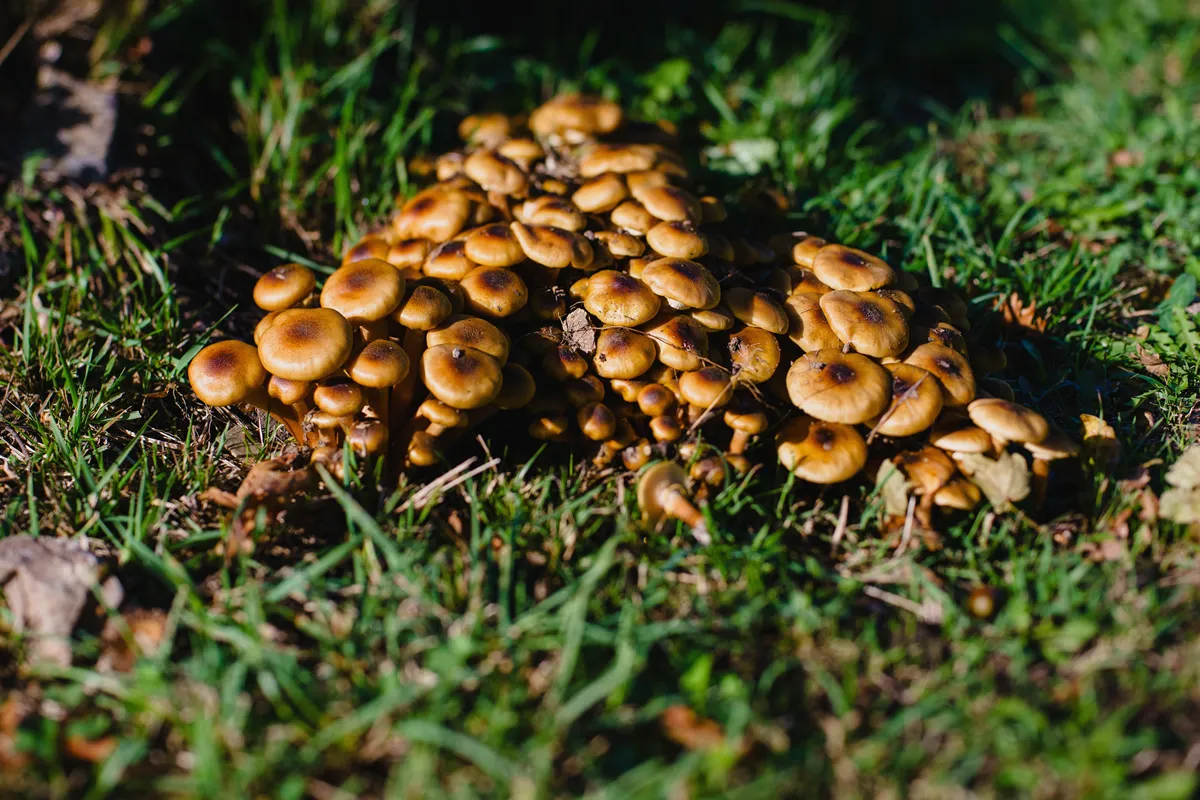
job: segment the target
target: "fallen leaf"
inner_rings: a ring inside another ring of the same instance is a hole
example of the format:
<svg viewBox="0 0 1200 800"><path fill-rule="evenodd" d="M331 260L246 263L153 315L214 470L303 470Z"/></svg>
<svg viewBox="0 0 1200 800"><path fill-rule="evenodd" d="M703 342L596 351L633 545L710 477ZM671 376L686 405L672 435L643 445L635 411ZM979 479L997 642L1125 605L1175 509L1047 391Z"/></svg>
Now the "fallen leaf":
<svg viewBox="0 0 1200 800"><path fill-rule="evenodd" d="M234 516L229 541L220 545L228 562L236 552L249 552L254 547L250 534L255 527L259 509L265 509L267 525L273 524L282 510L302 497L317 485L317 475L311 462L296 466L300 453L289 454L257 463L252 466L233 497L232 507L229 493L218 489L207 489L201 496L227 508L241 508Z"/></svg>
<svg viewBox="0 0 1200 800"><path fill-rule="evenodd" d="M140 656L155 653L161 645L167 630L168 615L161 610L135 609L108 620L101 634L102 653L97 663L97 670L103 672L107 671L130 672Z"/></svg>
<svg viewBox="0 0 1200 800"><path fill-rule="evenodd" d="M687 705L675 704L665 709L660 719L665 735L670 739L688 750L712 750L722 745L725 741L725 735L720 725L713 720L700 717Z"/></svg>
<svg viewBox="0 0 1200 800"><path fill-rule="evenodd" d="M1030 494L1030 477L1027 463L1016 453L1002 453L998 459L992 459L980 454L963 453L954 455L961 470L970 477L997 510L1007 510Z"/></svg>
<svg viewBox="0 0 1200 800"><path fill-rule="evenodd" d="M1171 488L1162 494L1159 500L1158 515L1162 518L1168 519L1182 524L1195 524L1200 523L1200 488L1185 489L1181 488Z"/></svg>
<svg viewBox="0 0 1200 800"><path fill-rule="evenodd" d="M1139 345L1136 351L1138 360L1148 373L1160 378L1165 378L1170 373L1170 368L1157 353L1147 350Z"/></svg>
<svg viewBox="0 0 1200 800"><path fill-rule="evenodd" d="M1166 482L1173 487L1186 490L1194 489L1200 486L1200 445L1190 446L1168 471L1165 477Z"/></svg>
<svg viewBox="0 0 1200 800"><path fill-rule="evenodd" d="M116 750L118 743L117 737L107 736L96 739L90 739L77 735L68 735L64 741L66 753L75 758L93 763L97 763L105 760Z"/></svg>
<svg viewBox="0 0 1200 800"><path fill-rule="evenodd" d="M1048 321L1045 315L1039 315L1036 301L1031 301L1027 304L1016 293L1012 293L997 301L995 308L1000 311L1005 322L1010 327L1015 327L1035 333L1042 333L1047 329Z"/></svg>
<svg viewBox="0 0 1200 800"><path fill-rule="evenodd" d="M28 631L31 637L30 660L66 667L71 663L70 636L100 577L101 567L97 559L75 540L49 537L35 538L22 534L0 539L0 582L17 631Z"/></svg>
<svg viewBox="0 0 1200 800"><path fill-rule="evenodd" d="M1098 467L1110 468L1115 466L1120 457L1121 449L1120 443L1116 436L1114 428L1101 418L1088 414L1081 414L1080 418L1083 425L1083 446L1085 457L1090 459L1091 463Z"/></svg>
<svg viewBox="0 0 1200 800"><path fill-rule="evenodd" d="M591 355L595 352L597 335L585 309L579 308L567 314L562 321L564 344L587 355Z"/></svg>
<svg viewBox="0 0 1200 800"><path fill-rule="evenodd" d="M908 508L908 494L909 484L901 470L889 459L885 459L881 464L876 476L876 489L883 501L885 514L891 516L906 517Z"/></svg>

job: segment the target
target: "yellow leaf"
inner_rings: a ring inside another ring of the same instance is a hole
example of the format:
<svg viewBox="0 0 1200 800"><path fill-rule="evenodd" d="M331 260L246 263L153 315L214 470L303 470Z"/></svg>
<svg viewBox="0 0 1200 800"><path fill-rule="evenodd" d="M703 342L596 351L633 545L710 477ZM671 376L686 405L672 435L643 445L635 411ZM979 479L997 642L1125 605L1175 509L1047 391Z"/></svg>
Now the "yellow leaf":
<svg viewBox="0 0 1200 800"><path fill-rule="evenodd" d="M1189 490L1200 487L1200 445L1193 445L1187 449L1166 474L1166 482L1174 487L1185 490Z"/></svg>
<svg viewBox="0 0 1200 800"><path fill-rule="evenodd" d="M1007 510L1015 503L1027 497L1030 491L1030 478L1027 463L1016 453L1003 453L996 461L980 454L956 454L956 459L962 471L970 477L997 510Z"/></svg>

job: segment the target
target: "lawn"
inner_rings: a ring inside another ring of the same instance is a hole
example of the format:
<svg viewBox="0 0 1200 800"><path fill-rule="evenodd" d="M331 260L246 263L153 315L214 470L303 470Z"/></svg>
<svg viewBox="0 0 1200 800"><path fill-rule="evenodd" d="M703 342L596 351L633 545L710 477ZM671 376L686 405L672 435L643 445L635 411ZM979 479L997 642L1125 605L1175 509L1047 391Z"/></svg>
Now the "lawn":
<svg viewBox="0 0 1200 800"><path fill-rule="evenodd" d="M120 112L106 179L89 183L47 178L38 142L0 167L0 536L82 537L125 587L124 618L90 620L75 632L71 667L25 667L26 639L0 632L0 795L28 797L590 797L997 796L1188 798L1200 787L1200 552L1196 529L1159 517L1166 471L1200 435L1200 260L1200 6L1193 0L1007 0L951 12L924 1L802 4L752 0L703 11L676 2L573 10L548 3L538 12L331 0L306 3L120 2L47 33L62 48L61 66L114 90ZM617 97L634 115L675 122L720 191L751 182L780 186L793 201L787 223L875 253L969 296L976 325L1003 345L1018 395L1077 437L1085 413L1113 426L1121 451L1062 471L1042 515L981 510L902 546L869 480L822 490L793 481L762 445L766 467L724 487L707 505L714 542L701 548L682 531L642 528L627 473L591 471L565 453L498 436L455 452L473 468L435 492L354 475L315 494L245 555L223 556L229 521L204 490L235 488L252 463L282 451L286 431L252 413L204 407L187 387L186 364L208 340L250 337L254 278L284 260L332 267L345 246L410 192L409 160L452 148L456 123L471 110L522 111L564 88ZM0 109L19 109L46 26L27 28L0 62ZM163 612L166 627L139 659L120 651L136 610ZM985 588L995 613L968 613Z"/></svg>

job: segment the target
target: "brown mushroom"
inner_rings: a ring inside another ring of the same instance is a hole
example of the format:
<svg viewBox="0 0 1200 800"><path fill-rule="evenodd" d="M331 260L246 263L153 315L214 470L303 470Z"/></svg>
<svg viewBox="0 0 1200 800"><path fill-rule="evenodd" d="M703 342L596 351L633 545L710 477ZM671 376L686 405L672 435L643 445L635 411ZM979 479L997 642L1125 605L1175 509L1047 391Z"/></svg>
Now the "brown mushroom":
<svg viewBox="0 0 1200 800"><path fill-rule="evenodd" d="M560 269L570 266L580 269L585 268L591 264L593 259L592 247L585 238L575 232L550 226L538 225L526 225L520 222L512 222L510 228L528 258L536 263L555 269Z"/></svg>
<svg viewBox="0 0 1200 800"><path fill-rule="evenodd" d="M569 200L551 195L545 195L527 201L519 208L516 215L518 220L529 225L543 225L576 232L583 230L588 222L578 208Z"/></svg>
<svg viewBox="0 0 1200 800"><path fill-rule="evenodd" d="M858 424L881 414L888 406L891 396L891 376L884 368L864 356L833 349L825 349L804 355L794 361L787 374L786 383L789 396L793 404L811 416L824 421L848 424Z"/></svg>
<svg viewBox="0 0 1200 800"><path fill-rule="evenodd" d="M656 155L654 149L646 145L636 144L596 144L589 148L578 162L579 175L584 178L590 178L606 173L624 173L650 169L655 165Z"/></svg>
<svg viewBox="0 0 1200 800"><path fill-rule="evenodd" d="M819 304L831 328L840 340L862 354L879 358L899 355L908 344L908 327L905 316L895 302L876 293L836 290L820 296Z"/></svg>
<svg viewBox="0 0 1200 800"><path fill-rule="evenodd" d="M859 472L866 463L867 447L861 435L850 425L812 419L801 414L787 422L776 436L777 455L781 464L800 479L816 484L831 484L847 480Z"/></svg>
<svg viewBox="0 0 1200 800"><path fill-rule="evenodd" d="M622 272L611 270L603 270L590 275L584 287L584 305L587 311L597 317L606 325L636 326L649 321L658 313L661 302L659 296L640 280Z"/></svg>
<svg viewBox="0 0 1200 800"><path fill-rule="evenodd" d="M461 280L460 285L465 293L467 309L477 314L501 318L511 316L525 306L528 300L528 290L523 280L512 270L501 267L488 267L482 266L473 270Z"/></svg>
<svg viewBox="0 0 1200 800"><path fill-rule="evenodd" d="M892 377L892 398L890 406L881 416L868 422L872 429L872 434L896 437L910 436L927 429L936 421L943 407L942 393L937 381L926 371L909 364L897 363L884 365Z"/></svg>
<svg viewBox="0 0 1200 800"><path fill-rule="evenodd" d="M706 235L698 230L694 223L689 221L660 221L646 233L646 243L656 253L662 256L683 259L697 259L709 253L709 244Z"/></svg>
<svg viewBox="0 0 1200 800"><path fill-rule="evenodd" d="M915 348L904 361L932 373L937 378L942 389L945 405L952 407L965 406L975 398L976 387L974 374L966 358L959 353L942 345L927 342Z"/></svg>
<svg viewBox="0 0 1200 800"><path fill-rule="evenodd" d="M206 346L189 362L188 373L189 381L197 397L209 406L220 407L246 403L269 413L286 426L297 442L306 443L306 437L291 404L272 405L266 389L267 373L261 361L259 352L251 345L237 341L223 341Z"/></svg>
<svg viewBox="0 0 1200 800"><path fill-rule="evenodd" d="M385 318L394 311L404 297L406 282L396 268L384 261L376 259L358 261L342 266L327 279L321 293L321 306L339 313L352 325L362 327L366 340L378 338L386 332Z"/></svg>
<svg viewBox="0 0 1200 800"><path fill-rule="evenodd" d="M504 195L524 195L528 188L528 178L519 166L511 160L493 151L481 149L469 154L463 164L463 172L486 192Z"/></svg>
<svg viewBox="0 0 1200 800"><path fill-rule="evenodd" d="M274 324L263 335L258 354L264 367L272 374L286 379L298 381L317 381L333 374L347 361L352 347L351 326L338 311L326 308L312 309L291 309L280 313Z"/></svg>
<svg viewBox="0 0 1200 800"><path fill-rule="evenodd" d="M444 242L432 251L426 259L422 267L423 273L430 277L456 281L460 280L478 265L465 255L466 241L459 239Z"/></svg>
<svg viewBox="0 0 1200 800"><path fill-rule="evenodd" d="M626 200L613 207L610 218L613 225L620 229L625 230L637 235L645 235L660 221L635 200Z"/></svg>
<svg viewBox="0 0 1200 800"><path fill-rule="evenodd" d="M784 307L789 319L788 338L806 353L828 348L841 348L842 342L832 328L824 312L820 306L820 293L794 293L785 300Z"/></svg>
<svg viewBox="0 0 1200 800"><path fill-rule="evenodd" d="M612 210L620 203L628 197L628 190L623 180L617 175L609 173L585 181L572 195L571 200L580 211L590 214L607 212Z"/></svg>
<svg viewBox="0 0 1200 800"><path fill-rule="evenodd" d="M436 185L419 193L406 203L393 220L393 230L398 238L421 238L440 243L452 238L462 230L471 213L471 202L463 192Z"/></svg>
<svg viewBox="0 0 1200 800"><path fill-rule="evenodd" d="M602 402L595 402L584 406L578 410L576 418L579 428L587 438L596 441L603 441L609 439L616 433L617 425L617 419L610 408Z"/></svg>
<svg viewBox="0 0 1200 800"><path fill-rule="evenodd" d="M675 462L659 462L644 471L638 482L637 500L644 518L649 525L656 528L666 519L678 519L688 526L693 537L702 545L712 544L704 517L686 495L686 475Z"/></svg>
<svg viewBox="0 0 1200 800"><path fill-rule="evenodd" d="M421 361L421 379L434 397L451 407L467 410L478 408L492 402L500 392L502 376L500 362L484 352L467 347L452 345L433 345L424 351Z"/></svg>
<svg viewBox="0 0 1200 800"><path fill-rule="evenodd" d="M666 300L667 304L676 309L687 309L692 308L707 309L716 306L721 298L720 288L712 273L696 262L677 258L662 258L645 265L641 279L653 292Z"/></svg>
<svg viewBox="0 0 1200 800"><path fill-rule="evenodd" d="M642 327L643 332L654 341L659 361L668 367L684 371L699 369L708 353L708 342L707 335L703 328L688 316L667 313L658 316Z"/></svg>
<svg viewBox="0 0 1200 800"><path fill-rule="evenodd" d="M498 360L502 366L507 361L510 350L509 339L501 330L487 320L467 315L453 315L429 331L426 337L428 346L447 345L455 345L481 351Z"/></svg>
<svg viewBox="0 0 1200 800"><path fill-rule="evenodd" d="M735 287L724 292L723 297L733 315L747 325L763 329L775 334L786 334L789 327L789 318L782 305L768 293L741 287Z"/></svg>
<svg viewBox="0 0 1200 800"><path fill-rule="evenodd" d="M761 328L753 327L746 327L729 336L728 349L732 375L735 382L758 384L769 380L778 368L781 360L781 351L778 341L774 335Z"/></svg>
<svg viewBox="0 0 1200 800"><path fill-rule="evenodd" d="M1058 428L1052 428L1039 443L1027 442L1023 444L1033 457L1030 503L1033 510L1040 510L1044 503L1050 470L1051 461L1077 457L1080 451L1080 446Z"/></svg>
<svg viewBox="0 0 1200 800"><path fill-rule="evenodd" d="M453 306L450 299L447 295L430 285L418 284L410 288L406 297L391 315L392 319L408 330L427 331L440 324L453 313Z"/></svg>
<svg viewBox="0 0 1200 800"><path fill-rule="evenodd" d="M692 406L706 411L726 405L732 397L732 385L729 373L719 367L709 366L688 372L679 377L679 388L684 401Z"/></svg>
<svg viewBox="0 0 1200 800"><path fill-rule="evenodd" d="M472 230L465 238L464 253L467 258L480 265L491 267L509 267L517 264L525 259L525 253L520 243L508 225L501 223L493 223Z"/></svg>
<svg viewBox="0 0 1200 800"><path fill-rule="evenodd" d="M655 343L646 335L633 329L621 327L609 327L602 330L597 340L594 358L594 366L598 375L605 378L634 379L646 372L654 363L657 353Z"/></svg>
<svg viewBox="0 0 1200 800"><path fill-rule="evenodd" d="M299 264L290 263L275 267L260 277L254 286L253 295L254 302L265 311L278 311L288 309L301 304L315 289L315 276L309 268Z"/></svg>
<svg viewBox="0 0 1200 800"><path fill-rule="evenodd" d="M866 291L890 285L895 279L895 273L890 266L881 260L865 252L836 244L830 244L819 249L811 264L812 271L819 280L836 290Z"/></svg>

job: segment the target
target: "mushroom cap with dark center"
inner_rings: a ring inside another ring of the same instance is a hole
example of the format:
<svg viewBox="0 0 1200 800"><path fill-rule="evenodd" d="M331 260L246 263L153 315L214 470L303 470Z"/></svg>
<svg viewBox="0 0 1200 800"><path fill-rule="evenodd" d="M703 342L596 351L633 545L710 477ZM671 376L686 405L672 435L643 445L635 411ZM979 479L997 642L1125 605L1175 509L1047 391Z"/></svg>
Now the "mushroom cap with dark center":
<svg viewBox="0 0 1200 800"><path fill-rule="evenodd" d="M474 313L497 317L506 317L515 313L525 306L528 300L528 290L523 280L512 270L501 267L488 267L480 266L463 278L460 284L466 295L466 307Z"/></svg>
<svg viewBox="0 0 1200 800"><path fill-rule="evenodd" d="M604 378L633 379L645 373L654 363L657 353L654 342L643 333L625 327L611 327L603 329L597 339L593 363L597 374Z"/></svg>
<svg viewBox="0 0 1200 800"><path fill-rule="evenodd" d="M450 298L432 286L420 284L410 288L408 295L392 314L392 319L408 330L426 331L436 326L452 314L453 308Z"/></svg>
<svg viewBox="0 0 1200 800"><path fill-rule="evenodd" d="M254 287L253 294L254 302L264 311L278 311L293 307L301 302L312 293L315 287L315 277L311 269L299 264L291 263L275 267L260 277Z"/></svg>
<svg viewBox="0 0 1200 800"><path fill-rule="evenodd" d="M352 357L346 369L348 376L357 383L367 388L385 388L397 384L407 376L411 368L409 356L401 346L395 342L387 339L377 339L366 344L357 354Z"/></svg>
<svg viewBox="0 0 1200 800"><path fill-rule="evenodd" d="M820 304L821 295L814 292L793 293L785 300L784 307L789 319L788 338L805 352L811 352L827 348L841 348L842 342L832 328Z"/></svg>
<svg viewBox="0 0 1200 800"><path fill-rule="evenodd" d="M646 234L660 221L635 200L627 200L615 206L612 210L610 220L615 227L640 235Z"/></svg>
<svg viewBox="0 0 1200 800"><path fill-rule="evenodd" d="M971 421L986 431L994 438L1006 442L1015 442L1037 444L1046 439L1050 431L1049 425L1043 416L1023 405L996 398L987 398L973 401L969 404L968 411Z"/></svg>
<svg viewBox="0 0 1200 800"><path fill-rule="evenodd" d="M974 373L967 360L963 355L945 346L933 343L925 343L916 348L906 357L905 362L921 368L934 375L938 380L943 391L945 405L952 407L965 406L975 398L976 388Z"/></svg>
<svg viewBox="0 0 1200 800"><path fill-rule="evenodd" d="M657 159L654 148L641 144L608 144L603 143L594 145L585 152L578 165L580 177L589 178L606 173L624 173L652 169Z"/></svg>
<svg viewBox="0 0 1200 800"><path fill-rule="evenodd" d="M572 194L571 199L574 204L581 211L588 214L601 213L611 210L628 197L628 190L624 181L617 174L608 173L587 180Z"/></svg>
<svg viewBox="0 0 1200 800"><path fill-rule="evenodd" d="M735 317L747 325L763 329L775 334L786 334L789 327L789 319L782 305L769 294L762 291L757 291L743 287L735 287L724 292L724 300Z"/></svg>
<svg viewBox="0 0 1200 800"><path fill-rule="evenodd" d="M536 393L537 388L535 380L529 371L522 366L514 363L506 363L502 369L502 382L500 391L494 401L495 405L504 410L512 410L524 407L532 401Z"/></svg>
<svg viewBox="0 0 1200 800"><path fill-rule="evenodd" d="M836 244L831 244L820 248L813 260L811 266L812 271L819 280L836 290L866 291L888 285L895 280L895 273L890 266L876 257L862 251Z"/></svg>
<svg viewBox="0 0 1200 800"><path fill-rule="evenodd" d="M677 406L677 400L674 394L663 385L656 383L648 383L639 390L636 397L638 408L646 415L652 417L663 415L672 411Z"/></svg>
<svg viewBox="0 0 1200 800"><path fill-rule="evenodd" d="M651 418L649 422L650 431L656 440L660 442L675 442L683 435L684 429L683 424L678 417L671 414L665 414Z"/></svg>
<svg viewBox="0 0 1200 800"><path fill-rule="evenodd" d="M831 328L840 340L864 355L881 358L899 355L908 345L908 327L905 316L898 305L890 299L871 292L857 292L845 290L835 290L820 296L819 304Z"/></svg>
<svg viewBox="0 0 1200 800"><path fill-rule="evenodd" d="M809 415L823 421L850 424L859 424L880 414L886 409L891 397L891 375L882 367L864 356L830 348L806 354L795 360L787 373L786 384L789 397L794 405Z"/></svg>
<svg viewBox="0 0 1200 800"><path fill-rule="evenodd" d="M293 309L282 312L263 337L258 351L263 365L271 374L291 380L304 381L316 381L331 375L345 363L350 354L353 342L351 325L338 311L329 308Z"/></svg>
<svg viewBox="0 0 1200 800"><path fill-rule="evenodd" d="M466 242L460 239L444 242L432 251L426 259L422 267L423 274L431 277L457 281L461 279L478 265L467 257L465 252Z"/></svg>
<svg viewBox="0 0 1200 800"><path fill-rule="evenodd" d="M578 352L570 347L563 345L559 345L545 354L542 360L542 367L549 376L555 380L562 382L581 377L587 373L589 365L587 359Z"/></svg>
<svg viewBox="0 0 1200 800"><path fill-rule="evenodd" d="M654 341L659 361L668 367L684 371L699 369L708 353L708 337L703 328L688 316L679 314L661 314L642 327L643 332Z"/></svg>
<svg viewBox="0 0 1200 800"><path fill-rule="evenodd" d="M321 306L338 312L352 324L364 324L383 319L398 306L404 295L406 282L398 270L386 261L375 259L368 259L350 263L341 267L328 277L321 293Z"/></svg>
<svg viewBox="0 0 1200 800"><path fill-rule="evenodd" d="M366 258L386 259L391 246L387 240L380 236L367 235L347 249L342 258L342 264L348 263Z"/></svg>
<svg viewBox="0 0 1200 800"><path fill-rule="evenodd" d="M721 299L720 287L711 272L697 262L675 258L662 258L649 263L643 270L641 279L654 293L664 298L676 308L713 308Z"/></svg>
<svg viewBox="0 0 1200 800"><path fill-rule="evenodd" d="M647 468L640 476L637 489L638 504L647 523L653 526L658 524L666 515L665 500L668 492L677 491L686 494L686 474L679 465L671 461L661 461Z"/></svg>
<svg viewBox="0 0 1200 800"><path fill-rule="evenodd" d="M313 399L317 407L326 412L335 416L344 417L352 416L362 409L364 402L364 397L361 387L349 380L336 378L321 381L315 388L313 392Z"/></svg>
<svg viewBox="0 0 1200 800"><path fill-rule="evenodd" d="M518 165L508 158L492 151L480 149L468 155L463 164L463 172L485 191L509 195L520 195L525 193L528 187L528 178Z"/></svg>
<svg viewBox="0 0 1200 800"><path fill-rule="evenodd" d="M587 374L579 378L570 380L563 385L563 390L567 400L571 405L577 408L595 402L603 400L605 393L605 384L596 374Z"/></svg>
<svg viewBox="0 0 1200 800"><path fill-rule="evenodd" d="M661 303L660 297L640 280L625 273L613 270L603 270L593 274L587 279L584 303L586 310L607 325L635 326L649 321L658 313Z"/></svg>
<svg viewBox="0 0 1200 800"><path fill-rule="evenodd" d="M544 195L535 199L526 201L518 210L517 217L520 221L530 225L546 225L570 231L581 231L586 227L587 221L583 214L567 199L550 195Z"/></svg>
<svg viewBox="0 0 1200 800"><path fill-rule="evenodd" d="M493 267L509 267L519 263L525 259L525 253L519 242L508 225L501 223L493 223L475 229L466 235L464 250L466 257L479 265Z"/></svg>
<svg viewBox="0 0 1200 800"><path fill-rule="evenodd" d="M527 173L533 165L545 158L546 153L544 149L536 140L525 137L511 138L496 146L496 153L514 163Z"/></svg>
<svg viewBox="0 0 1200 800"><path fill-rule="evenodd" d="M501 364L490 355L471 348L452 345L436 345L428 348L421 356L421 375L422 381L434 397L452 407L465 410L479 408L492 402L500 392L502 377Z"/></svg>
<svg viewBox="0 0 1200 800"><path fill-rule="evenodd" d="M414 272L419 270L419 266L425 261L431 250L431 243L424 239L405 239L391 245L383 259L403 273L408 272Z"/></svg>
<svg viewBox="0 0 1200 800"><path fill-rule="evenodd" d="M679 377L679 388L685 402L693 406L704 409L721 407L729 403L733 395L729 372L718 367L710 366L685 373Z"/></svg>
<svg viewBox="0 0 1200 800"><path fill-rule="evenodd" d="M661 256L684 259L697 259L709 253L709 243L707 237L691 221L662 221L653 226L646 234L646 242L653 251Z"/></svg>
<svg viewBox="0 0 1200 800"><path fill-rule="evenodd" d="M801 414L787 422L776 436L777 455L781 464L799 478L812 483L823 484L837 483L851 478L861 470L867 460L867 447L861 435L850 425L812 419Z"/></svg>
<svg viewBox="0 0 1200 800"><path fill-rule="evenodd" d="M892 377L892 400L890 406L879 418L868 423L879 434L895 437L909 436L929 428L937 419L943 406L942 392L936 379L926 371L909 364L895 363L884 365Z"/></svg>
<svg viewBox="0 0 1200 800"><path fill-rule="evenodd" d="M259 354L255 347L243 342L230 340L211 344L202 349L190 362L188 370L189 381L197 397L207 405L218 407L232 405L243 402L267 381L267 372L261 363Z"/></svg>
<svg viewBox="0 0 1200 800"><path fill-rule="evenodd" d="M617 419L612 410L602 402L587 404L579 409L576 416L577 424L586 437L594 441L602 441L612 438L617 429Z"/></svg>
<svg viewBox="0 0 1200 800"><path fill-rule="evenodd" d="M772 377L780 364L781 354L779 343L775 336L762 328L754 327L746 327L730 335L728 345L732 375L738 383L763 383Z"/></svg>
<svg viewBox="0 0 1200 800"><path fill-rule="evenodd" d="M479 350L498 360L502 365L507 361L510 349L509 339L501 330L490 322L481 318L467 315L455 315L448 318L427 333L426 339L428 346L453 345Z"/></svg>
<svg viewBox="0 0 1200 800"><path fill-rule="evenodd" d="M450 239L460 232L470 216L471 202L464 192L436 185L419 193L407 202L393 220L393 229L399 238L423 238L435 242L443 242Z"/></svg>
<svg viewBox="0 0 1200 800"><path fill-rule="evenodd" d="M590 265L593 259L592 247L585 238L574 232L546 225L526 225L520 222L514 222L509 226L528 258L538 264L555 269L559 269L571 266L582 269Z"/></svg>

